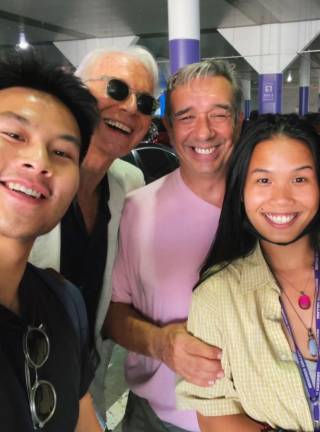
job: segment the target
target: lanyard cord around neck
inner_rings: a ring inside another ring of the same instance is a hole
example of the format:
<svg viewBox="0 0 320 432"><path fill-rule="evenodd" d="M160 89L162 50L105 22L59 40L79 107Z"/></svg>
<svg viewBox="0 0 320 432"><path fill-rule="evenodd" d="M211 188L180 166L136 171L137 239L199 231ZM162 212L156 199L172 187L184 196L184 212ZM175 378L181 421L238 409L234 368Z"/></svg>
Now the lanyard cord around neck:
<svg viewBox="0 0 320 432"><path fill-rule="evenodd" d="M316 371L315 383L313 384L307 364L298 347L291 327L283 304L282 304L282 314L283 320L289 334L293 341L295 348L299 366L308 394L308 396L312 406L312 412L313 418L315 425L317 431L320 425L319 396L320 392L320 307L319 284L319 256L316 252L314 268L316 290L315 288L316 308L316 337L318 353Z"/></svg>

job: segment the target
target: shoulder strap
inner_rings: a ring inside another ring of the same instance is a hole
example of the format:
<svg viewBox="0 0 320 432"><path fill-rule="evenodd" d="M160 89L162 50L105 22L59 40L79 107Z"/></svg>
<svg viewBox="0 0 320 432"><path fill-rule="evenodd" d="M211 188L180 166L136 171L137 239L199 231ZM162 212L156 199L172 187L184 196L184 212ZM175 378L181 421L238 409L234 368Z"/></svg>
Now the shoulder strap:
<svg viewBox="0 0 320 432"><path fill-rule="evenodd" d="M79 340L80 349L82 350L88 337L88 326L86 308L80 292L72 283L63 278L61 274L50 268L45 269L41 269L34 267L42 280L52 289L63 304L71 320Z"/></svg>

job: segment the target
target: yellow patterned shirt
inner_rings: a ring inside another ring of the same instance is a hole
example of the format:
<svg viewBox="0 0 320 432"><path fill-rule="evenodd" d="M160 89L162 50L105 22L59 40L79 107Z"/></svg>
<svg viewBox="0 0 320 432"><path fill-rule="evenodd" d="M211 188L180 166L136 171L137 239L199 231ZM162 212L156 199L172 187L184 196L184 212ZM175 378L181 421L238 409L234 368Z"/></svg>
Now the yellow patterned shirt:
<svg viewBox="0 0 320 432"><path fill-rule="evenodd" d="M222 361L225 377L217 381L215 385L206 388L193 385L183 380L177 382L177 401L179 409L194 409L206 416L218 416L245 413L258 421L267 423L271 426L297 431L313 431L313 424L301 377L282 327L281 306L279 300L280 291L264 259L258 245L254 252L246 258L237 260L204 282L194 291L188 322L188 330L194 335L209 344L221 347L223 351Z"/></svg>

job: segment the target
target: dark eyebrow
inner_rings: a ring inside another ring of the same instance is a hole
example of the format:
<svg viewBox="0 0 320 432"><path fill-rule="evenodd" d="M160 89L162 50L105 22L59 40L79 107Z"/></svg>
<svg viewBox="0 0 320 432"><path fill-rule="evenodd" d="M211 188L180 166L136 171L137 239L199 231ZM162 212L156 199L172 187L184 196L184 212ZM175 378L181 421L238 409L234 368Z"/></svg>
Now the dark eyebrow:
<svg viewBox="0 0 320 432"><path fill-rule="evenodd" d="M260 173L268 173L272 172L266 169L258 168L257 168L253 170L252 169L251 174Z"/></svg>
<svg viewBox="0 0 320 432"><path fill-rule="evenodd" d="M232 109L232 107L230 105L226 104L214 104L208 109L208 113L209 112L217 108L220 108L230 112ZM189 106L189 107L186 108L174 113L174 117L178 117L187 113L193 109L193 108Z"/></svg>
<svg viewBox="0 0 320 432"><path fill-rule="evenodd" d="M79 148L80 148L81 144L81 140L76 137L72 135L67 134L63 134L58 136L58 139L60 139L68 141L74 144Z"/></svg>
<svg viewBox="0 0 320 432"><path fill-rule="evenodd" d="M5 111L5 112L0 113L0 117L8 118L12 118L18 121L27 126L30 126L30 121L26 118L14 112L9 111ZM61 134L56 138L71 142L80 148L81 141L80 143L80 141L76 136L68 134Z"/></svg>
<svg viewBox="0 0 320 432"><path fill-rule="evenodd" d="M178 117L185 114L191 110L192 109L191 107L187 107L187 108L181 110L175 113L174 112L174 117Z"/></svg>
<svg viewBox="0 0 320 432"><path fill-rule="evenodd" d="M228 111L231 111L232 107L230 105L226 104L216 104L213 106L213 110L215 108L220 108L224 109Z"/></svg>
<svg viewBox="0 0 320 432"><path fill-rule="evenodd" d="M294 170L294 171L298 171L302 170L307 169L313 170L313 167L310 165L306 165L299 167Z"/></svg>
<svg viewBox="0 0 320 432"><path fill-rule="evenodd" d="M261 168L257 168L253 170L252 169L251 174L260 173L272 173L272 171L270 170L265 169ZM303 165L305 166L298 167L293 170L295 172L307 169L313 170L313 167L310 165Z"/></svg>
<svg viewBox="0 0 320 432"><path fill-rule="evenodd" d="M10 111L6 111L1 113L0 112L0 117L5 117L12 118L26 125L29 125L30 123L28 119L22 116Z"/></svg>

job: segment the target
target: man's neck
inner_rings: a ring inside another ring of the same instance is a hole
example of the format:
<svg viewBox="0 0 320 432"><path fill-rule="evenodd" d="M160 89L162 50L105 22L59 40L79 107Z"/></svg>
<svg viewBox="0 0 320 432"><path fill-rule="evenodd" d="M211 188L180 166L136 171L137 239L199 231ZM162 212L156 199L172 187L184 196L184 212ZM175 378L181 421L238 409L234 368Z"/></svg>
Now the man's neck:
<svg viewBox="0 0 320 432"><path fill-rule="evenodd" d="M94 227L97 215L100 194L99 185L106 174L108 169L114 160L115 159L107 158L105 154L101 154L101 150L99 148L90 145L89 149L81 165L80 178L80 183L77 195L77 199L83 216L88 233L91 233Z"/></svg>
<svg viewBox="0 0 320 432"><path fill-rule="evenodd" d="M24 243L14 239L0 238L0 254L1 258L0 263L0 303L9 309L18 314L19 312L18 289L25 270L27 261L32 245L32 241Z"/></svg>
<svg viewBox="0 0 320 432"><path fill-rule="evenodd" d="M94 194L98 188L101 181L106 174L109 168L115 159L111 158L108 158L104 152L103 155L99 148L90 145L87 153L81 165L80 185L79 188L78 195L83 195L83 193L87 197Z"/></svg>
<svg viewBox="0 0 320 432"><path fill-rule="evenodd" d="M222 207L223 200L225 191L225 174L219 173L214 174L216 175L196 175L192 173L188 173L181 167L181 176L184 182L188 187L191 190L198 196L205 201L217 207Z"/></svg>

